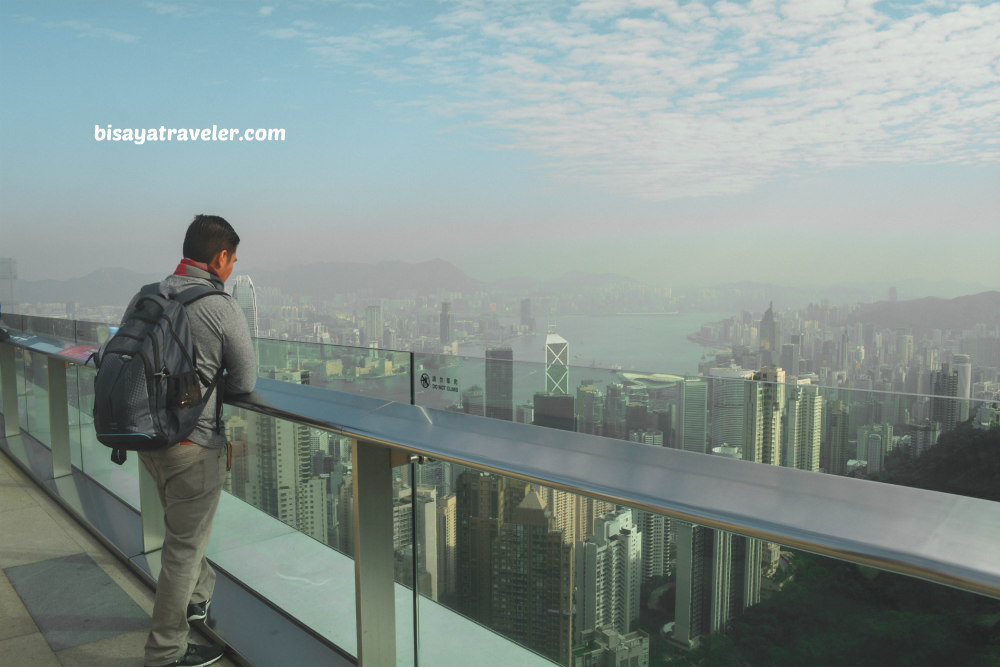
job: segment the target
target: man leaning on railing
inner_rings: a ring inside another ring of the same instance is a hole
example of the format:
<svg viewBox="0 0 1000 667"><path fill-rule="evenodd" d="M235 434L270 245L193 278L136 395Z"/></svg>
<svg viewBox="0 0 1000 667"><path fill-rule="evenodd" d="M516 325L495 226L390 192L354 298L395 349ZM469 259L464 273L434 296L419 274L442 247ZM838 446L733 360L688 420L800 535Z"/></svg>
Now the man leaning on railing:
<svg viewBox="0 0 1000 667"><path fill-rule="evenodd" d="M226 373L214 395L204 406L194 430L182 441L166 448L139 452L139 457L156 482L165 515L165 534L161 555L162 568L158 579L149 635L145 647L144 663L150 667L173 665L191 667L211 664L224 655L223 646L188 643L190 621L206 619L216 576L204 555L227 469L227 443L221 419L222 393L246 393L254 390L257 366L247 324L233 297L221 291L234 266L239 237L227 220L217 216L198 215L188 227L183 246L184 257L174 272L159 283L159 293L169 299L194 286L209 286L218 290L186 306L200 373L209 378ZM122 324L129 318L139 295L128 306Z"/></svg>

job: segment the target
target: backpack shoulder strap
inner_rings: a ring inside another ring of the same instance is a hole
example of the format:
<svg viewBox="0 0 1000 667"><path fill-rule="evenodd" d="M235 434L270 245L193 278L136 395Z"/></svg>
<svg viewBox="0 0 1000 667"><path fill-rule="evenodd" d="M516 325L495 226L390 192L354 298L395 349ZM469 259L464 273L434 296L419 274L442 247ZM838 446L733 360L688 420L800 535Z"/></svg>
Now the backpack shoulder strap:
<svg viewBox="0 0 1000 667"><path fill-rule="evenodd" d="M185 307L198 300L207 296L216 295L229 296L226 292L207 285L194 285L176 294L172 299Z"/></svg>
<svg viewBox="0 0 1000 667"><path fill-rule="evenodd" d="M220 367L210 383L206 382L199 371L199 377L208 388L203 400L207 402L214 391L218 389L218 395L216 401L216 433L223 433L222 421L223 391L223 372ZM207 285L196 285L186 289L174 296L173 300L185 307L202 298L213 295L230 296L226 292Z"/></svg>
<svg viewBox="0 0 1000 667"><path fill-rule="evenodd" d="M159 294L159 283L150 283L140 288L139 292L139 296L147 296Z"/></svg>

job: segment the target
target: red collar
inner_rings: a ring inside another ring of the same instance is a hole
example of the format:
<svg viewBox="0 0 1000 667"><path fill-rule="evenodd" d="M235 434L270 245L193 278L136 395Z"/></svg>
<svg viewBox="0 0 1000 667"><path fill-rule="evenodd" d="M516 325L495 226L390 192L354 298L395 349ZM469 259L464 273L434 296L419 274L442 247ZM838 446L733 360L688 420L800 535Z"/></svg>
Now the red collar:
<svg viewBox="0 0 1000 667"><path fill-rule="evenodd" d="M221 279L215 271L206 263L196 261L189 258L183 258L174 271L174 275L201 277L206 277L198 275L195 271L189 269L198 269Z"/></svg>

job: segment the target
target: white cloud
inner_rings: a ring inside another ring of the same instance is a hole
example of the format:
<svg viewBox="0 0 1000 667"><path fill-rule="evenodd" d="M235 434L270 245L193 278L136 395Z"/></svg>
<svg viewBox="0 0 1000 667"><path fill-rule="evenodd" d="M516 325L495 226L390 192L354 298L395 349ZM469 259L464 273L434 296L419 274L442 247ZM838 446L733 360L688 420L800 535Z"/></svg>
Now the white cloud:
<svg viewBox="0 0 1000 667"><path fill-rule="evenodd" d="M71 21L64 21L57 24L48 24L71 29L81 37L94 38L103 38L125 43L135 43L141 40L135 35L96 25L83 21L73 20Z"/></svg>
<svg viewBox="0 0 1000 667"><path fill-rule="evenodd" d="M258 9L258 15L262 17L269 17L274 13L275 9L273 6L263 6Z"/></svg>
<svg viewBox="0 0 1000 667"><path fill-rule="evenodd" d="M997 129L1000 125L1000 50L1000 4L981 6L956 2L932 11L902 6L883 14L871 0L752 1L748 4L629 0L592 0L569 7L529 1L505 3L456 2L425 25L379 25L366 32L344 35L322 27L266 33L274 37L299 37L321 58L359 68L387 81L412 83L411 99L434 113L496 129L509 138L509 146L529 151L556 177L654 199L743 192L796 171L884 163L988 163L996 160Z"/></svg>

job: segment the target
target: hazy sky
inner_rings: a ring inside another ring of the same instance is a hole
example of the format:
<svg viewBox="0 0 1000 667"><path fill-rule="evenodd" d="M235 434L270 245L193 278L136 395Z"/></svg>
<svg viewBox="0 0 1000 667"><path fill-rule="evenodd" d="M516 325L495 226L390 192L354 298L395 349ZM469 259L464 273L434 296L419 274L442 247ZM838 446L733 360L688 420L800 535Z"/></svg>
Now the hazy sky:
<svg viewBox="0 0 1000 667"><path fill-rule="evenodd" d="M672 0L343 2L298 0L290 3L50 2L3 0L0 10L0 254L17 258L21 279L72 278L104 265L166 273L179 257L183 230L196 212L217 213L232 221L243 238L238 269L329 260L448 259L477 279L519 273L547 278L572 269L620 272L663 285L749 280L823 285L846 281L906 284L907 280L959 280L1000 288L1000 3L832 1L677 2ZM117 128L284 128L284 142L95 141L95 126Z"/></svg>

